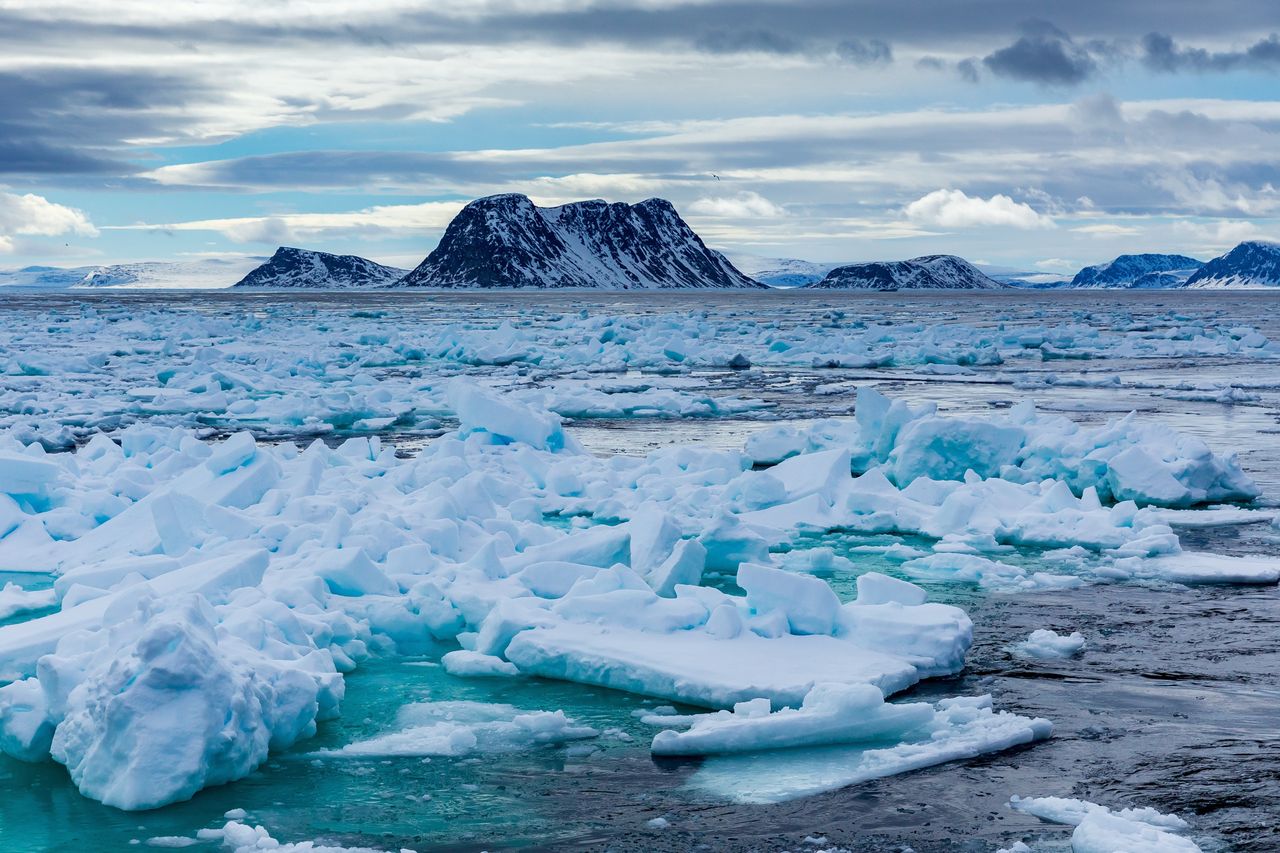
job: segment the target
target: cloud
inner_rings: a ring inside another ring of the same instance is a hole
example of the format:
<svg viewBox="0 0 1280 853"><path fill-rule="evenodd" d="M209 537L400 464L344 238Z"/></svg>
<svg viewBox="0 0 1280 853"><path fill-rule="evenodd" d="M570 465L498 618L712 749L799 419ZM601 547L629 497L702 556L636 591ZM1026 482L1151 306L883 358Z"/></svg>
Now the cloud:
<svg viewBox="0 0 1280 853"><path fill-rule="evenodd" d="M802 50L801 43L778 32L765 30L716 30L704 34L696 40L695 45L699 50L714 54L747 53L792 54Z"/></svg>
<svg viewBox="0 0 1280 853"><path fill-rule="evenodd" d="M1224 72L1236 70L1269 71L1280 71L1280 35L1273 33L1240 51L1211 52L1203 48L1179 46L1171 36L1153 31L1144 36L1140 45L1140 57L1143 64L1152 71L1170 73L1186 71L1199 72Z"/></svg>
<svg viewBox="0 0 1280 853"><path fill-rule="evenodd" d="M1024 25L1024 35L1012 44L983 57L982 63L989 71L1001 77L1047 85L1076 85L1093 76L1098 69L1098 64L1088 48L1077 44L1065 33L1047 22L1033 21Z"/></svg>
<svg viewBox="0 0 1280 853"><path fill-rule="evenodd" d="M1006 195L996 194L989 198L971 197L959 190L938 189L908 204L903 212L913 222L945 228L1008 227L1023 229L1052 228L1055 224L1052 219L1039 213L1025 203L1016 202Z"/></svg>
<svg viewBox="0 0 1280 853"><path fill-rule="evenodd" d="M1252 240L1274 240L1280 237L1280 230L1266 231L1251 221L1221 219L1201 222L1182 220L1174 223L1173 232L1182 240L1189 244L1187 250L1200 255L1214 255L1223 253L1241 242Z"/></svg>
<svg viewBox="0 0 1280 853"><path fill-rule="evenodd" d="M860 67L890 64L893 60L892 50L889 44L879 39L862 40L858 39L847 39L836 44L836 54L844 62Z"/></svg>
<svg viewBox="0 0 1280 853"><path fill-rule="evenodd" d="M39 195L29 193L20 195L0 191L0 252L14 252L16 245L13 237L52 236L74 235L93 237L98 235L98 231L86 215L79 210L52 202Z"/></svg>
<svg viewBox="0 0 1280 853"><path fill-rule="evenodd" d="M1121 237L1137 235L1143 233L1141 228L1113 223L1097 223L1070 228L1070 230L1077 233L1102 237Z"/></svg>
<svg viewBox="0 0 1280 853"><path fill-rule="evenodd" d="M750 191L743 191L731 197L704 197L696 200L688 206L688 213L704 216L741 219L770 218L785 216L785 210L757 193Z"/></svg>
<svg viewBox="0 0 1280 853"><path fill-rule="evenodd" d="M1153 176L1153 183L1169 192L1182 208L1189 212L1236 213L1248 216L1264 216L1280 212L1280 189L1270 183L1265 183L1258 187L1223 180L1217 177L1201 177L1186 169L1180 169Z"/></svg>
<svg viewBox="0 0 1280 853"><path fill-rule="evenodd" d="M359 236L371 239L395 236L426 235L443 229L463 206L463 202L449 201L402 205L379 205L355 211L331 213L288 213L260 216L186 221L158 224L142 223L120 226L103 226L104 231L145 231L168 232L201 231L220 233L234 242L273 245L342 236Z"/></svg>
<svg viewBox="0 0 1280 853"><path fill-rule="evenodd" d="M1058 258L1049 258L1034 262L1034 266L1045 271L1056 272L1067 272L1078 270L1080 265L1075 262L1066 259Z"/></svg>

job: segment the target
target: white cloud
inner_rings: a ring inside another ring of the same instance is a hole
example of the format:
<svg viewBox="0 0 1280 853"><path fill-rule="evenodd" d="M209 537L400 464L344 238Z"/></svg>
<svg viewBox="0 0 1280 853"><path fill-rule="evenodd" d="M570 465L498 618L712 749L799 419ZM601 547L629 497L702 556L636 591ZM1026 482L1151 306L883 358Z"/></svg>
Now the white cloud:
<svg viewBox="0 0 1280 853"><path fill-rule="evenodd" d="M1034 262L1034 266L1040 269L1053 272L1069 272L1079 269L1080 265L1070 260L1058 258L1050 258Z"/></svg>
<svg viewBox="0 0 1280 853"><path fill-rule="evenodd" d="M29 193L20 195L0 191L0 253L12 253L17 248L13 237L40 236L58 236L72 234L83 236L97 236L98 232L86 215L80 210L52 202L41 196Z"/></svg>
<svg viewBox="0 0 1280 853"><path fill-rule="evenodd" d="M1253 222L1249 221L1223 219L1209 222L1178 221L1174 223L1173 230L1180 238L1191 243L1190 252L1204 254L1216 254L1224 252L1241 242L1252 240L1273 240L1280 236L1280 231L1266 232Z"/></svg>
<svg viewBox="0 0 1280 853"><path fill-rule="evenodd" d="M1020 229L1053 228L1055 224L1051 218L1041 214L1025 203L1017 202L1002 193L986 198L972 197L960 190L938 189L906 205L904 212L911 221L944 228L1009 227Z"/></svg>
<svg viewBox="0 0 1280 853"><path fill-rule="evenodd" d="M688 209L690 213L704 216L741 219L770 218L785 216L784 209L754 191L743 191L731 197L704 197L696 200L689 205Z"/></svg>
<svg viewBox="0 0 1280 853"><path fill-rule="evenodd" d="M139 223L126 226L103 226L107 230L206 231L219 233L236 242L278 245L324 236L359 234L371 237L422 234L443 229L463 206L463 202L450 201L403 205L382 205L349 212L327 213L289 213L265 216L201 220L161 224Z"/></svg>
<svg viewBox="0 0 1280 853"><path fill-rule="evenodd" d="M1134 236L1142 233L1142 229L1132 226L1126 226L1113 223L1099 223L1070 228L1071 231L1083 234L1104 237L1113 237Z"/></svg>
<svg viewBox="0 0 1280 853"><path fill-rule="evenodd" d="M1280 212L1280 190L1268 182L1256 188L1241 184L1233 184L1213 178L1199 178L1183 170L1156 177L1154 184L1168 191L1180 205L1190 212L1235 213L1251 216L1262 216Z"/></svg>

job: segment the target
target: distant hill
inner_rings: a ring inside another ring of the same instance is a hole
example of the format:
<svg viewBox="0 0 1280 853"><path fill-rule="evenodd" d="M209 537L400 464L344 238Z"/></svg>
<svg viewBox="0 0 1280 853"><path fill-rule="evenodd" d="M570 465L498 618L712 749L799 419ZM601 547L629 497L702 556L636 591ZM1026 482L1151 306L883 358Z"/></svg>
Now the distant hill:
<svg viewBox="0 0 1280 853"><path fill-rule="evenodd" d="M842 264L814 262L799 259L768 257L737 253L727 255L735 267L755 280L772 287L787 288L802 287L821 280L832 269Z"/></svg>
<svg viewBox="0 0 1280 853"><path fill-rule="evenodd" d="M634 205L593 200L540 209L525 195L508 194L481 198L468 204L450 223L439 244L419 266L392 286L467 289L535 288L540 289L582 288L612 290L653 289L755 289L764 287L741 272L720 253L707 248L667 200L653 198Z"/></svg>
<svg viewBox="0 0 1280 853"><path fill-rule="evenodd" d="M831 269L823 279L806 286L810 288L831 289L885 290L917 290L924 289L967 290L980 289L989 290L1006 289L1006 285L988 276L976 267L963 259L952 255L929 255L901 261L859 263L841 266Z"/></svg>
<svg viewBox="0 0 1280 853"><path fill-rule="evenodd" d="M1263 288L1280 286L1280 244L1261 241L1247 241L1239 244L1229 252L1208 262L1187 280L1185 286L1192 288Z"/></svg>
<svg viewBox="0 0 1280 853"><path fill-rule="evenodd" d="M82 282L96 267L89 266L69 268L42 266L29 266L20 269L0 271L0 287L22 287L54 289L71 287Z"/></svg>
<svg viewBox="0 0 1280 853"><path fill-rule="evenodd" d="M407 271L379 264L361 257L349 255L338 255L289 247L279 247L269 260L251 271L235 284L236 288L271 289L332 289L385 287L404 277Z"/></svg>
<svg viewBox="0 0 1280 853"><path fill-rule="evenodd" d="M1124 254L1107 263L1085 267L1077 273L1068 286L1074 288L1109 288L1150 289L1182 286L1191 276L1203 266L1203 262L1189 256L1173 254Z"/></svg>
<svg viewBox="0 0 1280 853"><path fill-rule="evenodd" d="M227 287L261 259L247 257L232 259L212 258L189 261L165 262L137 262L92 267L73 287L78 288L177 289L211 289Z"/></svg>

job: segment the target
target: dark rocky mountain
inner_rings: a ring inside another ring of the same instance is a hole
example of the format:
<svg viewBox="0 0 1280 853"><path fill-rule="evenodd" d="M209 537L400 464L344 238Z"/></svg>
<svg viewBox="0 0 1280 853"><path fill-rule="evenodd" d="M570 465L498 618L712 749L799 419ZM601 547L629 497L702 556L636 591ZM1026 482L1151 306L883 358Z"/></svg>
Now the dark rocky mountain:
<svg viewBox="0 0 1280 853"><path fill-rule="evenodd" d="M539 209L525 195L507 194L482 198L468 204L451 222L436 249L416 268L393 286L468 289L513 288L582 288L616 290L696 288L764 288L736 268L721 253L708 249L668 201L654 198L632 205L592 200Z"/></svg>
<svg viewBox="0 0 1280 853"><path fill-rule="evenodd" d="M1185 255L1148 253L1121 255L1108 263L1085 267L1078 272L1068 286L1074 288L1115 288L1150 289L1182 286L1188 278L1203 266L1203 262Z"/></svg>
<svg viewBox="0 0 1280 853"><path fill-rule="evenodd" d="M270 289L294 288L299 289L346 289L384 287L397 281L405 275L404 270L379 264L359 256L333 254L281 246L268 261L254 269L233 286L239 288Z"/></svg>
<svg viewBox="0 0 1280 853"><path fill-rule="evenodd" d="M1239 288L1280 286L1280 244L1260 241L1248 241L1241 243L1226 254L1212 260L1207 263L1186 281L1186 286L1197 288Z"/></svg>
<svg viewBox="0 0 1280 853"><path fill-rule="evenodd" d="M950 255L929 255L901 261L859 263L833 268L822 280L806 286L812 288L835 289L886 290L941 289L1006 289L1006 285L991 278L962 258Z"/></svg>

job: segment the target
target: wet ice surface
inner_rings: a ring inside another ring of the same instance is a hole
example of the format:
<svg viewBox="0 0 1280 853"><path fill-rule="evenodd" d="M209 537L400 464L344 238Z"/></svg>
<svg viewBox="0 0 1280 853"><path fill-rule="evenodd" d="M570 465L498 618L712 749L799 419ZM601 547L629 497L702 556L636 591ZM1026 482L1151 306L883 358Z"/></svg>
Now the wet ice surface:
<svg viewBox="0 0 1280 853"><path fill-rule="evenodd" d="M241 807L283 840L322 838L389 849L561 849L710 850L806 849L806 835L855 850L992 850L1022 839L1065 851L1071 831L1006 808L1010 795L1073 796L1112 806L1150 806L1187 818L1204 849L1275 850L1280 844L1273 804L1280 798L1280 748L1274 738L1280 689L1280 595L1274 586L1255 589L1116 584L1053 592L998 594L959 585L927 584L932 599L964 606L975 624L975 644L960 677L927 681L899 698L906 701L991 693L1002 710L1054 720L1055 736L1032 747L901 775L779 805L730 805L687 787L701 761L653 761L646 746L653 732L630 713L660 703L610 691L539 680L454 679L433 665L438 653L399 663L373 663L349 676L343 716L242 782L202 792L191 802L137 815L118 812L80 797L59 764L23 765L0 757L0 849L120 849L134 839L191 834L199 827L220 825L223 812ZM699 419L579 419L571 431L594 452L633 453L693 440L735 450L764 421L797 424L850 411L854 387L865 383L910 402L936 402L945 413L985 413L1028 397L1084 423L1098 423L1134 409L1206 440L1217 451L1235 450L1270 502L1280 496L1280 365L1217 356L1057 361L1015 357L967 375L924 375L900 364L879 369L768 366L739 371L710 368L680 372L668 385L704 395L759 399L773 405L749 413ZM845 317L975 325L1078 322L1081 311L1104 323L1121 313L1137 324L1169 312L1226 325L1249 324L1280 340L1270 294L1090 294L859 296L765 294L750 313L802 325L837 307ZM328 759L316 753L383 734L399 707L418 701L480 701L558 710L604 733L599 739L500 755ZM300 304L319 311L386 310L382 324L457 318L491 321L522 317L531 299L492 296L310 295L279 297L123 297L93 294L95 304L239 314L245 305ZM1185 548L1231 554L1280 551L1280 532L1265 524L1180 531ZM661 313L689 310L689 297L555 295L535 297L556 311ZM1089 646L1079 657L1058 661L1026 660L1007 650L1040 627L1085 634ZM1171 398L1183 384L1245 387L1259 399L1234 405ZM67 297L4 298L14 310L51 310ZM382 430L407 453L431 437L427 428L410 437L389 426ZM695 305L742 310L728 297L698 295ZM857 570L895 571L895 563L863 555ZM530 386L541 378L502 368L510 384ZM836 574L830 582L847 599L853 576ZM1115 377L1118 388L1066 384ZM817 543L841 548L839 535ZM665 829L646 825L661 816Z"/></svg>

